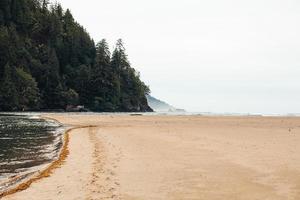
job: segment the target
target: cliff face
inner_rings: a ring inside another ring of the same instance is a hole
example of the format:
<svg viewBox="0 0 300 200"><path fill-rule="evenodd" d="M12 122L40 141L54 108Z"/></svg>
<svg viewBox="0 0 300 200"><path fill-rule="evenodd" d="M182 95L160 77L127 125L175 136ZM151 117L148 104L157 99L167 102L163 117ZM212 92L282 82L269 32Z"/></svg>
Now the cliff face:
<svg viewBox="0 0 300 200"><path fill-rule="evenodd" d="M123 110L119 110L121 111L132 112L152 112L154 111L148 104L147 98L146 97L142 99L139 103L134 105L132 104L124 105L127 107Z"/></svg>
<svg viewBox="0 0 300 200"><path fill-rule="evenodd" d="M149 88L140 80L139 73L131 67L122 39L118 40L112 53L110 51L107 42L103 40L96 44L83 27L77 23L69 10L64 11L59 4L49 5L48 1L24 0L3 0L0 4L0 111L39 110L59 110L80 105L92 111L125 111L138 112L150 111L145 95L149 93Z"/></svg>

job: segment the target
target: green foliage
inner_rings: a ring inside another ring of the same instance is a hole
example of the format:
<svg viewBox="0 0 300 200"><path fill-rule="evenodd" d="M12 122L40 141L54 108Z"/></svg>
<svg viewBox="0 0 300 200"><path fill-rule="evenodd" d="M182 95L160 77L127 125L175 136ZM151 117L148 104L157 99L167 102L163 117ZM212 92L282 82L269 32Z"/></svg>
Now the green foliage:
<svg viewBox="0 0 300 200"><path fill-rule="evenodd" d="M116 47L113 53L111 63L113 69L117 75L116 77L117 81L115 92L119 98L119 106L120 104L119 110L135 111L138 110L148 110L147 100L145 102L145 95L150 92L149 88L140 80L139 72L138 74L130 65L127 54L121 39L117 41Z"/></svg>
<svg viewBox="0 0 300 200"><path fill-rule="evenodd" d="M16 71L17 77L16 83L18 99L19 102L18 107L24 110L34 109L34 110L39 108L40 98L39 90L37 86L37 84L35 80L30 74L26 73L23 69L19 68L18 67Z"/></svg>
<svg viewBox="0 0 300 200"><path fill-rule="evenodd" d="M79 102L79 95L75 90L71 89L67 90L69 91L64 91L62 94L62 99L64 102L64 106L73 105L77 105Z"/></svg>
<svg viewBox="0 0 300 200"><path fill-rule="evenodd" d="M18 110L18 103L17 90L15 84L14 78L15 72L15 68L11 67L7 64L6 66L5 64L4 71L3 80L1 81L0 94L0 99L1 111L13 111Z"/></svg>
<svg viewBox="0 0 300 200"><path fill-rule="evenodd" d="M77 23L69 10L64 11L59 3L49 5L49 0L0 0L0 110L26 110L49 109L63 109L69 106L83 105L94 111L151 111L144 96L149 92L149 88L141 81L139 75L130 65L122 40L118 40L112 56L106 40L102 40L96 45L84 28Z"/></svg>

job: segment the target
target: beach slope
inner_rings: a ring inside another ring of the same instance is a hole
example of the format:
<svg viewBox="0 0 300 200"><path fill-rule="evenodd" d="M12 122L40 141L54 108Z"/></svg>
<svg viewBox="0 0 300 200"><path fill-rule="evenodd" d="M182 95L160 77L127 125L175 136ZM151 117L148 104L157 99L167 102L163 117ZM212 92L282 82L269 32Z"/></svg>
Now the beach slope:
<svg viewBox="0 0 300 200"><path fill-rule="evenodd" d="M64 124L75 127L90 126L88 127L75 129L70 132L70 140L68 145L69 155L61 167L57 169L48 177L33 183L28 189L3 198L5 200L62 200L123 199L127 200L158 199L164 200L171 199L231 200L235 199L252 200L300 200L300 118L273 117L213 117L191 116L127 116L67 115L53 114L46 117L54 118Z"/></svg>

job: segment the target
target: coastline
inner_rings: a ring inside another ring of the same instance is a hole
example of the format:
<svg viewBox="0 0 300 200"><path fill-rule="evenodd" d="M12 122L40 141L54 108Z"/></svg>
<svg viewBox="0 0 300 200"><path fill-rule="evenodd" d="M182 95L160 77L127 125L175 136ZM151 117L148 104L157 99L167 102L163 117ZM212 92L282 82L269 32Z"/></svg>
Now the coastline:
<svg viewBox="0 0 300 200"><path fill-rule="evenodd" d="M300 131L300 118L292 117L235 117L175 116L157 116L75 115L50 114L45 116L55 119L64 124L75 128L68 130L68 153L55 170L51 170L24 190L5 197L4 200L21 200L30 199L34 200L105 199L123 199L127 200L146 199L244 199L264 199L281 200L285 199L296 200L300 198L300 157L299 153Z"/></svg>
<svg viewBox="0 0 300 200"><path fill-rule="evenodd" d="M45 168L38 171L31 175L23 181L22 181L18 184L0 194L0 199L18 192L25 190L30 187L31 184L43 178L48 177L52 174L55 169L60 167L63 163L67 157L69 153L68 147L69 141L69 134L72 130L77 128L70 128L66 130L65 130L63 134L63 144L59 153L58 159L57 159L50 163ZM60 122L53 118L47 117L43 117L41 116L42 119L55 121L60 124L62 124Z"/></svg>

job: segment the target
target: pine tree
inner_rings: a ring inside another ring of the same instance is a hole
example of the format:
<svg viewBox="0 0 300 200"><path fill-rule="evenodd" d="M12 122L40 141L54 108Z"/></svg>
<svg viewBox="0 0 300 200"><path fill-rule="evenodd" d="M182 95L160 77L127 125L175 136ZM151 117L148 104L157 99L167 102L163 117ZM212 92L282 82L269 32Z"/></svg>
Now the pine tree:
<svg viewBox="0 0 300 200"><path fill-rule="evenodd" d="M107 42L103 40L96 45L82 25L77 23L68 9L64 12L60 4L49 4L49 0L0 0L0 110L6 110L39 109L62 109L71 104L81 104L95 111L145 111L149 109L144 95L150 90L140 79L139 75L130 65L122 40L118 40L116 47L111 57Z"/></svg>
<svg viewBox="0 0 300 200"><path fill-rule="evenodd" d="M17 73L17 77L16 84L19 106L22 110L34 110L39 108L40 98L39 90L36 82L32 76L24 71L23 69L19 68L18 67L16 71Z"/></svg>
<svg viewBox="0 0 300 200"><path fill-rule="evenodd" d="M7 21L8 23L10 19L11 21L11 1L9 0L1 0L0 3L0 9L2 17L3 23L7 25Z"/></svg>
<svg viewBox="0 0 300 200"><path fill-rule="evenodd" d="M9 35L8 30L7 28L2 26L3 27L0 27L0 60L0 79L3 76L4 70L5 65L8 63L9 59L9 50L8 52L9 44Z"/></svg>
<svg viewBox="0 0 300 200"><path fill-rule="evenodd" d="M119 89L119 98L120 102L119 107L120 110L131 111L140 111L147 110L152 111L147 104L147 101L145 95L150 92L149 87L146 86L140 79L139 73L138 73L132 68L128 59L124 45L120 38L117 42L116 47L113 53L112 58L111 64L114 71L115 71L120 88Z"/></svg>
<svg viewBox="0 0 300 200"><path fill-rule="evenodd" d="M48 11L49 0L42 0L42 9L43 13L49 12Z"/></svg>
<svg viewBox="0 0 300 200"><path fill-rule="evenodd" d="M114 105L110 102L112 102L112 97L111 90L113 89L111 85L113 74L111 70L110 61L110 53L108 45L105 39L102 39L96 46L96 59L94 67L92 68L92 72L91 83L92 93L94 97L94 104L93 109L99 111L110 111L115 109Z"/></svg>
<svg viewBox="0 0 300 200"><path fill-rule="evenodd" d="M19 104L18 100L16 87L14 77L15 79L15 68L10 66L9 64L6 64L4 70L4 75L0 85L0 103L1 107L0 108L1 111L13 111L18 110L18 106Z"/></svg>
<svg viewBox="0 0 300 200"><path fill-rule="evenodd" d="M61 98L61 95L63 91L63 87L60 80L59 71L59 62L57 58L56 53L54 49L50 49L52 50L49 50L49 58L46 64L45 65L45 70L46 68L43 78L44 84L42 94L45 106L49 108L62 108L64 104Z"/></svg>
<svg viewBox="0 0 300 200"><path fill-rule="evenodd" d="M81 65L78 69L76 78L75 79L75 87L74 89L80 94L79 99L81 104L84 105L92 105L91 92L90 81L91 75L91 71L90 67L85 65Z"/></svg>

